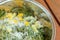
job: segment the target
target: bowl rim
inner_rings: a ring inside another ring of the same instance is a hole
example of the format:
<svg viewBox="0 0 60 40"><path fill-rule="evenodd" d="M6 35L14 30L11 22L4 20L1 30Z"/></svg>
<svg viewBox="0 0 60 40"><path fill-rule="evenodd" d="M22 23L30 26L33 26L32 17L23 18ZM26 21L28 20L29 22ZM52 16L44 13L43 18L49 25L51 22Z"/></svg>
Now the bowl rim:
<svg viewBox="0 0 60 40"><path fill-rule="evenodd" d="M52 24L52 35L51 40L55 40L56 34L56 28L53 17L51 13L49 12L51 11L49 11L40 3L34 0L25 0L29 2L30 2L35 5L42 9L45 13L49 19Z"/></svg>
<svg viewBox="0 0 60 40"><path fill-rule="evenodd" d="M56 34L56 29L53 17L51 13L40 3L34 0L23 0L29 2L30 2L35 5L42 9L46 14L52 24L52 35L51 40L55 40ZM6 0L6 1L7 1L8 0Z"/></svg>

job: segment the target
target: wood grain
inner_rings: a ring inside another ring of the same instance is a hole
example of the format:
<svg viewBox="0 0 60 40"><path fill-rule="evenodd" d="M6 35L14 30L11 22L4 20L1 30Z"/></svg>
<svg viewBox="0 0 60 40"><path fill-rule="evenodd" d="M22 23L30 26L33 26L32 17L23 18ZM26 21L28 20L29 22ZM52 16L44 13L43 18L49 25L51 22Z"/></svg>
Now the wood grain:
<svg viewBox="0 0 60 40"><path fill-rule="evenodd" d="M47 1L53 11L59 22L60 22L60 0L54 0L56 1L48 0Z"/></svg>

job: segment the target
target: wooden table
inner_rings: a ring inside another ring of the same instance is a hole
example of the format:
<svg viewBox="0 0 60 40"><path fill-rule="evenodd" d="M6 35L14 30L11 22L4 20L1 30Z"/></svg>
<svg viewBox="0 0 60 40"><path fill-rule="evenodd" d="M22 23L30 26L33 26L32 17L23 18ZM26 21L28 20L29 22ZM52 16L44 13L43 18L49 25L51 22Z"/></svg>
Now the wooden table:
<svg viewBox="0 0 60 40"><path fill-rule="evenodd" d="M51 0L46 0L53 11L55 16L56 16L59 22L60 22L60 8L59 10L60 7L57 7L54 3L53 4ZM60 27L57 22L53 15L52 15L54 19L55 23L56 31L56 36L55 40L60 40ZM49 9L43 0L35 0L39 2L49 10ZM60 1L58 0L57 1L55 0L57 2L60 4Z"/></svg>

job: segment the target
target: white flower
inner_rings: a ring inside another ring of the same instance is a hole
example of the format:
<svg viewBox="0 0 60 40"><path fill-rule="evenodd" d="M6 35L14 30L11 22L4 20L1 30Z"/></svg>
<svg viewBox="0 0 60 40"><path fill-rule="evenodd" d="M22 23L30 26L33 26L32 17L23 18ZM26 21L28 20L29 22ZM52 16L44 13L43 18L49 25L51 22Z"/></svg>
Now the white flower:
<svg viewBox="0 0 60 40"><path fill-rule="evenodd" d="M22 39L23 33L19 32L16 32L10 35L16 36L18 39Z"/></svg>
<svg viewBox="0 0 60 40"><path fill-rule="evenodd" d="M18 25L19 27L23 27L24 25L24 23L23 22L19 22Z"/></svg>
<svg viewBox="0 0 60 40"><path fill-rule="evenodd" d="M22 35L28 35L28 32L26 32Z"/></svg>
<svg viewBox="0 0 60 40"><path fill-rule="evenodd" d="M37 19L31 16L29 16L23 19L26 21L29 21L30 23L31 24L35 22L36 20Z"/></svg>
<svg viewBox="0 0 60 40"><path fill-rule="evenodd" d="M31 16L29 16L24 19L26 20L35 20L37 19Z"/></svg>
<svg viewBox="0 0 60 40"><path fill-rule="evenodd" d="M10 32L8 33L12 32L12 28L10 26L8 27L8 25L6 28L7 32Z"/></svg>
<svg viewBox="0 0 60 40"><path fill-rule="evenodd" d="M35 24L36 27L39 28L43 27L43 25L39 22L41 21L36 21Z"/></svg>

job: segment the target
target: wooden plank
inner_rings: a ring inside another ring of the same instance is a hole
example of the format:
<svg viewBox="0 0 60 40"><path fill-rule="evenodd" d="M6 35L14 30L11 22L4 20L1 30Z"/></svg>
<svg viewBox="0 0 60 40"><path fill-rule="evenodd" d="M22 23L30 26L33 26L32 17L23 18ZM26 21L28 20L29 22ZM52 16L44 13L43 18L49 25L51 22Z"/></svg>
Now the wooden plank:
<svg viewBox="0 0 60 40"><path fill-rule="evenodd" d="M56 1L50 0L46 0L50 6L54 13L54 14L57 18L60 23L60 0L54 0Z"/></svg>

